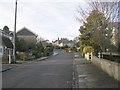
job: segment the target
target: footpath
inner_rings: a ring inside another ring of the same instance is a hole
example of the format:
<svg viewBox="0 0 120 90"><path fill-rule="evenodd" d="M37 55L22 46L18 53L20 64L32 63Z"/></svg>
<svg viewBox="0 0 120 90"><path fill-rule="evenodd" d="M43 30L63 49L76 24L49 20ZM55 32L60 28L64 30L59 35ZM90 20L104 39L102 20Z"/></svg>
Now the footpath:
<svg viewBox="0 0 120 90"><path fill-rule="evenodd" d="M108 74L103 71L99 68L95 66L92 62L87 60L83 58L80 58L76 60L73 60L73 72L74 70L73 75L73 88L115 88L112 90L116 89L114 90L120 90L118 81L109 76Z"/></svg>
<svg viewBox="0 0 120 90"><path fill-rule="evenodd" d="M28 63L36 61L41 61L47 59L49 57L42 57L40 58L39 58L35 60L23 61L17 61L16 64L2 64L2 66L0 68L0 72L4 72L13 68L20 66L21 64Z"/></svg>

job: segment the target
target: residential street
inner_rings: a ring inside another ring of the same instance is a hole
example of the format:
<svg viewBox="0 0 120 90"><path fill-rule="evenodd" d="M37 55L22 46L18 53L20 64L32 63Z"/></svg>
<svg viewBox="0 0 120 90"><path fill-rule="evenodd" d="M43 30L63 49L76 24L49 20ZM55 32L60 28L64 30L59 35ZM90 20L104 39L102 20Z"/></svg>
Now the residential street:
<svg viewBox="0 0 120 90"><path fill-rule="evenodd" d="M3 79L2 84L3 82L3 88L70 88L72 87L71 83L72 79L72 67L73 53L66 53L62 51L59 51L59 54L55 56L51 56L47 59L42 61L34 61L27 63L21 64L17 67L2 73L2 77Z"/></svg>
<svg viewBox="0 0 120 90"><path fill-rule="evenodd" d="M103 2L106 0L92 0L89 2L85 0L65 0L61 1L57 0L0 0L0 13L2 20L0 20L0 82L0 89L5 90L12 89L10 90L19 89L33 89L52 88L56 89L59 88L63 89L64 88L73 90L78 89L82 90L83 88L87 89L100 88L101 90L105 88L109 90L113 89L120 90L120 18L119 14L120 10L120 0L107 0L107 2Z"/></svg>

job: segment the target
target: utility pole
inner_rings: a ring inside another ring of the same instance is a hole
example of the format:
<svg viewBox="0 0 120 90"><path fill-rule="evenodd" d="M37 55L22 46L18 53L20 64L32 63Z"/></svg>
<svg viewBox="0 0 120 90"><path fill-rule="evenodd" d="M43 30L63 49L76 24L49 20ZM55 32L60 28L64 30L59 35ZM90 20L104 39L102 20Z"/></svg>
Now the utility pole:
<svg viewBox="0 0 120 90"><path fill-rule="evenodd" d="M14 31L13 44L13 55L14 61L12 62L16 63L16 43L15 45L16 37L16 26L17 14L17 0L16 0L15 5L15 18L14 27Z"/></svg>

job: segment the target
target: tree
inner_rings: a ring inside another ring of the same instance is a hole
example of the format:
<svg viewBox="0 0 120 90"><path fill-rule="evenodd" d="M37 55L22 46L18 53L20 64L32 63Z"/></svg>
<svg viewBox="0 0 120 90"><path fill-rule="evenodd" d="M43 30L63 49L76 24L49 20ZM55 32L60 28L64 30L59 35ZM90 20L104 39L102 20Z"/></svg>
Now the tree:
<svg viewBox="0 0 120 90"><path fill-rule="evenodd" d="M53 48L52 44L48 44L45 48L44 50L44 54L47 56L51 55L52 53L53 55L54 46Z"/></svg>
<svg viewBox="0 0 120 90"><path fill-rule="evenodd" d="M74 46L69 49L72 51L77 51L77 48Z"/></svg>
<svg viewBox="0 0 120 90"><path fill-rule="evenodd" d="M8 26L4 26L3 31L7 32L5 33L9 32L9 30Z"/></svg>
<svg viewBox="0 0 120 90"><path fill-rule="evenodd" d="M30 52L28 50L28 46L24 39L18 39L16 36L16 51L21 52Z"/></svg>
<svg viewBox="0 0 120 90"><path fill-rule="evenodd" d="M94 50L92 46L86 46L83 48L83 52L84 54L87 53L91 53L92 52L93 54Z"/></svg>
<svg viewBox="0 0 120 90"><path fill-rule="evenodd" d="M110 42L111 36L112 26L110 22L113 22L115 19L116 21L117 15L115 15L115 14L117 10L118 9L116 5L117 5L117 2L101 2L101 0L93 0L92 2L88 2L88 5L90 9L86 9L86 10L80 7L79 8L78 13L79 13L81 17L77 17L78 20L83 23L83 26L81 26L79 31L80 31L82 35L80 37L80 46L83 51L83 48L88 45L93 46L95 50L95 52L102 51L100 50L105 51L106 51L106 48L109 48L109 51L113 45L111 45L111 40Z"/></svg>
<svg viewBox="0 0 120 90"><path fill-rule="evenodd" d="M97 45L101 45L100 46L103 51L105 51L106 44L108 48L108 45L111 45L108 43L110 43L111 29L107 29L108 27L107 26L108 22L105 17L103 13L102 13L97 10L93 10L90 14L86 21L88 22L84 24L86 25L85 26L87 30L86 29L87 33L91 36L88 37L92 37L91 38Z"/></svg>
<svg viewBox="0 0 120 90"><path fill-rule="evenodd" d="M41 42L38 42L36 45L37 56L38 58L42 56L44 52L44 48Z"/></svg>
<svg viewBox="0 0 120 90"><path fill-rule="evenodd" d="M105 17L103 13L102 13L97 10L93 10L89 15L86 20L86 22L84 22L83 26L80 27L80 31L82 35L81 34L80 40L81 42L79 43L83 46L83 45L86 46L90 46L94 47L94 48L96 51L97 54L98 50L106 51L106 48L109 48L110 50L111 43L110 45L111 30L112 29L106 29L108 28L107 26L108 22ZM82 47L83 50L84 47Z"/></svg>
<svg viewBox="0 0 120 90"><path fill-rule="evenodd" d="M86 8L79 6L79 9L77 11L80 17L76 17L77 19L78 20L83 23L86 18L88 17L90 12L94 10L97 10L104 14L104 15L108 21L112 22L118 19L119 16L118 13L119 15L118 11L119 9L118 0L114 0L111 2L106 2L108 1L104 2L101 0L90 0L88 3L86 0L86 3L88 7Z"/></svg>

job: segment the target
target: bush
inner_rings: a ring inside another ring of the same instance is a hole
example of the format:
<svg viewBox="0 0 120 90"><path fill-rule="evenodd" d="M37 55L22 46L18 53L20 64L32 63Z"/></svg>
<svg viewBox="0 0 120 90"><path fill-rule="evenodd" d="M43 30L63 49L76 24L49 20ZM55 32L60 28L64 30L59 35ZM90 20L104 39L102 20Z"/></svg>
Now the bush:
<svg viewBox="0 0 120 90"><path fill-rule="evenodd" d="M75 47L71 47L70 50L73 51L77 51L77 48Z"/></svg>
<svg viewBox="0 0 120 90"><path fill-rule="evenodd" d="M46 47L44 50L44 56L49 56L50 55L50 51L49 48Z"/></svg>
<svg viewBox="0 0 120 90"><path fill-rule="evenodd" d="M86 52L90 53L95 51L94 50L92 46L85 46L83 49L83 53L88 53Z"/></svg>
<svg viewBox="0 0 120 90"><path fill-rule="evenodd" d="M17 52L17 58L23 60L27 60L30 56L31 58L32 54L27 52Z"/></svg>

